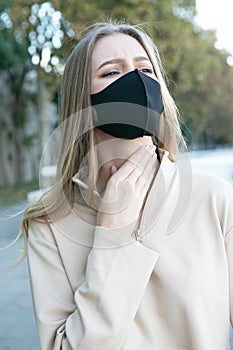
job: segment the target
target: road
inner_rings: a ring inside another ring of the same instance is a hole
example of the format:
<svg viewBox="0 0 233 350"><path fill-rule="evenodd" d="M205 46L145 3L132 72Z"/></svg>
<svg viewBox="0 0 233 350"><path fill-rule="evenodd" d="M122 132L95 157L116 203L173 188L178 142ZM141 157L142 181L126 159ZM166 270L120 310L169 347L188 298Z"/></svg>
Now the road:
<svg viewBox="0 0 233 350"><path fill-rule="evenodd" d="M34 318L28 275L26 259L15 268L8 271L9 266L13 264L20 255L20 250L23 246L23 240L19 239L13 246L5 250L1 250L11 243L17 235L22 215L12 216L16 213L23 210L25 203L15 206L0 210L0 272L1 276L0 281L0 336L0 350L38 350L40 349Z"/></svg>
<svg viewBox="0 0 233 350"><path fill-rule="evenodd" d="M1 276L0 281L0 337L0 350L39 350L39 345L34 318L28 275L26 259L15 268L7 272L7 269L20 255L19 251L23 246L23 239L19 240L12 246L7 249L3 250L3 248L9 245L13 242L17 235L22 214L16 215L14 214L21 212L27 203L22 204L0 210L0 272ZM233 350L233 333L231 330L231 350ZM195 163L198 168L202 167L203 163L199 164ZM220 157L222 163L224 158ZM207 164L207 157L204 162ZM211 160L211 166L214 164ZM229 174L232 174L230 169Z"/></svg>

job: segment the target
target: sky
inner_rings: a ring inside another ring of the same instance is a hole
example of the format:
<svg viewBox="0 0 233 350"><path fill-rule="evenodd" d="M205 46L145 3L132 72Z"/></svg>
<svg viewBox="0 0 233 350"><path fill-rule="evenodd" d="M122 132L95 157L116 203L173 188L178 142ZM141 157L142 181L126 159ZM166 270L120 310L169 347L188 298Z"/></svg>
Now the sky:
<svg viewBox="0 0 233 350"><path fill-rule="evenodd" d="M204 29L215 29L216 31L217 40L216 47L220 49L225 49L233 55L233 0L196 0L197 13L196 22ZM233 57L229 59L229 63L233 66Z"/></svg>

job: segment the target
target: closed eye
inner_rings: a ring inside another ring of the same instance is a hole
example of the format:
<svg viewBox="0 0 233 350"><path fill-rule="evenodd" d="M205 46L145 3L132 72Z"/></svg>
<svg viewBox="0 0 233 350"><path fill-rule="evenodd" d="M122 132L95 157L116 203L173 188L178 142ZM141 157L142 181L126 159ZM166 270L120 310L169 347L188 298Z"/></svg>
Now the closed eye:
<svg viewBox="0 0 233 350"><path fill-rule="evenodd" d="M119 72L115 70L110 70L112 71L109 71L105 73L104 73L100 76L102 77L105 78L103 77L113 76L119 74Z"/></svg>

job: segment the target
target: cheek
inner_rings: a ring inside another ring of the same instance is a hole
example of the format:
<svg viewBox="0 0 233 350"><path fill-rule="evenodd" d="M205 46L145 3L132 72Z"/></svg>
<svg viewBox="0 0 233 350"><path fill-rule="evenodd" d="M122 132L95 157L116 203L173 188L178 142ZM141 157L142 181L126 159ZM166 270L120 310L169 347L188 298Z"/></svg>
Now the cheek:
<svg viewBox="0 0 233 350"><path fill-rule="evenodd" d="M96 78L92 78L91 83L91 94L93 94L97 93L101 91L106 87L109 85L104 79Z"/></svg>
<svg viewBox="0 0 233 350"><path fill-rule="evenodd" d="M100 84L101 85L95 78L91 78L91 87L90 85L91 94L94 94L100 90L101 88Z"/></svg>
<svg viewBox="0 0 233 350"><path fill-rule="evenodd" d="M91 80L91 94L93 94L97 93L101 91L111 84L112 83L120 77L118 75L117 77L107 78L98 78L92 77Z"/></svg>

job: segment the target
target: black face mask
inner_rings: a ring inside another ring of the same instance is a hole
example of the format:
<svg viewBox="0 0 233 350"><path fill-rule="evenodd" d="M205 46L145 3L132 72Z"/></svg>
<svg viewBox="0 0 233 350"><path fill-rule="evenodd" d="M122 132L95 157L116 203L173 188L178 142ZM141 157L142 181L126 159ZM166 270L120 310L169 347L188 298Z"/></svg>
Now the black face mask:
<svg viewBox="0 0 233 350"><path fill-rule="evenodd" d="M156 80L136 70L122 76L104 89L98 93L91 95L92 104L95 108L98 119L95 123L95 127L115 137L127 139L131 139L144 136L145 135L152 136L156 136L156 131L160 116L164 109L161 94L160 85Z"/></svg>

